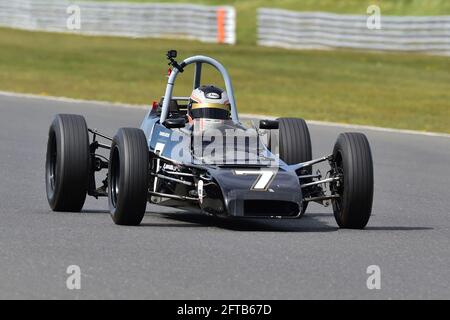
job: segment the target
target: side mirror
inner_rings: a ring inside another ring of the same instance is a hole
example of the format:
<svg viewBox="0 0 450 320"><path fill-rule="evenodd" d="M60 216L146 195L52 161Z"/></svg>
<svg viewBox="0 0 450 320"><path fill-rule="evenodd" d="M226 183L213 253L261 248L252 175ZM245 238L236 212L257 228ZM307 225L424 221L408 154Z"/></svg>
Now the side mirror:
<svg viewBox="0 0 450 320"><path fill-rule="evenodd" d="M173 118L169 119L166 119L163 124L165 127L173 129L176 128L184 128L186 123L186 119L184 118Z"/></svg>
<svg viewBox="0 0 450 320"><path fill-rule="evenodd" d="M267 129L269 130L273 129L277 129L279 128L279 124L278 120L260 120L259 127L261 129Z"/></svg>

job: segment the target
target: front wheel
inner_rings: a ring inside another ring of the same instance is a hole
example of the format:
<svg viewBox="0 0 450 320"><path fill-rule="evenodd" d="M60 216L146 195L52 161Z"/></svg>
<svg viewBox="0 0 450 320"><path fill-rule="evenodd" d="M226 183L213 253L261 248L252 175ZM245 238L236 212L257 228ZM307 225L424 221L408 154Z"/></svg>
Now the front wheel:
<svg viewBox="0 0 450 320"><path fill-rule="evenodd" d="M340 197L333 200L333 208L335 219L340 228L363 229L367 224L371 214L373 198L373 165L371 151L368 140L364 134L358 133L341 133L338 138L333 151L332 175L336 177L341 177L340 181L332 183L330 187L333 193Z"/></svg>
<svg viewBox="0 0 450 320"><path fill-rule="evenodd" d="M144 217L146 208L148 189L148 175L149 153L146 138L142 130L135 128L121 128L114 137L111 148L108 178L108 192L110 213L114 222L119 225L139 225Z"/></svg>

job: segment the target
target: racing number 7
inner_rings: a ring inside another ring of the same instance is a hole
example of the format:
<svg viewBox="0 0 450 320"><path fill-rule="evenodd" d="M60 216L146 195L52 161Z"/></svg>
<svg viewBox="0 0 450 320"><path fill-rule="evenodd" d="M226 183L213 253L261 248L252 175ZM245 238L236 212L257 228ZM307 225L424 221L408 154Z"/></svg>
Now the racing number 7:
<svg viewBox="0 0 450 320"><path fill-rule="evenodd" d="M258 177L254 184L252 185L251 190L263 191L267 189L275 176L275 172L271 170L234 170L235 175L257 175Z"/></svg>

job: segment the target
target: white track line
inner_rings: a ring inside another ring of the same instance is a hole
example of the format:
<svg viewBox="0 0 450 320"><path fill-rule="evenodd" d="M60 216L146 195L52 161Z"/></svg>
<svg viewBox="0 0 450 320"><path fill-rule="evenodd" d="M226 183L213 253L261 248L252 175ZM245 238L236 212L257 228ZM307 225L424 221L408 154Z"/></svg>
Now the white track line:
<svg viewBox="0 0 450 320"><path fill-rule="evenodd" d="M87 104L93 104L103 106L113 106L129 108L137 108L141 109L144 108L149 108L149 105L145 105L129 104L118 102L112 102L95 100L73 99L75 98L62 97L48 96L32 94L19 93L0 91L0 96L4 96L18 98L37 99L41 100L54 101L66 103Z"/></svg>
<svg viewBox="0 0 450 320"><path fill-rule="evenodd" d="M366 130L370 130L383 132L394 133L409 134L426 136L450 138L450 134L434 132L427 132L411 130L380 127L364 125L350 124L312 120L306 120L308 124L324 126L335 127L340 127L352 129ZM275 119L278 117L260 115L254 114L241 114L241 116L245 118L264 119Z"/></svg>
<svg viewBox="0 0 450 320"><path fill-rule="evenodd" d="M57 101L65 103L92 104L103 106L110 106L130 108L143 109L149 108L149 105L126 104L126 103L91 100L76 99L64 97L47 96L32 94L16 93L12 92L0 91L0 96L3 96L21 98L36 99L52 101ZM370 130L382 132L419 135L426 136L450 138L450 134L433 132L426 132L410 130L379 127L363 125L358 125L312 120L307 120L308 123L314 125L349 128L350 129ZM252 114L241 114L241 116L245 118L268 119L274 119L277 117Z"/></svg>

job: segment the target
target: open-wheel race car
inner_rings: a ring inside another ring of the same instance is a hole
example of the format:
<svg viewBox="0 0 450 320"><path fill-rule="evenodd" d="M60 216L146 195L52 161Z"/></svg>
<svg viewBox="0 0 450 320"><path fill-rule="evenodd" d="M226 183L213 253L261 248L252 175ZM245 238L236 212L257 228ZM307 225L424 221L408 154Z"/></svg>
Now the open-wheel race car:
<svg viewBox="0 0 450 320"><path fill-rule="evenodd" d="M139 128L120 128L113 138L88 127L81 115L57 114L49 129L46 162L46 187L48 202L54 211L81 211L87 195L97 198L107 196L113 221L120 225L139 225L144 217L147 203L184 208L198 208L205 214L233 218L301 218L310 202L316 202L325 205L331 203L337 223L342 228L365 228L371 215L373 194L373 168L371 152L367 138L361 133L341 133L331 154L312 160L310 136L306 121L295 118L280 118L276 120L260 120L258 125L245 126L239 119L231 80L224 66L214 59L204 56L193 56L180 63L176 61L176 51L172 50L166 54L171 68L164 97L150 108ZM189 65L195 66L193 90L190 97L173 97L173 90L177 77ZM226 90L201 83L203 64L209 64L222 74ZM313 166L322 162L330 164L325 176L312 170ZM107 169L107 175L98 188L96 181L96 174ZM98 154L99 148L109 150L109 158ZM110 143L98 142L99 137Z"/></svg>

